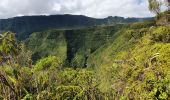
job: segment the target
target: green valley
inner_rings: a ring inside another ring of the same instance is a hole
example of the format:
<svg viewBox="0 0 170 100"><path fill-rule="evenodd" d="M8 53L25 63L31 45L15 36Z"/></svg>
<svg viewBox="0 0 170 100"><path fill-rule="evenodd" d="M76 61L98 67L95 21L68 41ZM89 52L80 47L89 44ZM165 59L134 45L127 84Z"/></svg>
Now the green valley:
<svg viewBox="0 0 170 100"><path fill-rule="evenodd" d="M100 19L76 15L63 15L41 16L28 16L5 19L0 20L0 96L0 100L169 100L170 98L170 19L170 1L168 0L163 1L153 0L148 0L150 11L157 15L153 18L135 18L111 17ZM165 9L163 12L161 7Z"/></svg>
<svg viewBox="0 0 170 100"><path fill-rule="evenodd" d="M59 56L62 60L63 62L67 63L72 66L79 67L87 67L86 65L86 61L90 55L96 51L99 48L106 43L111 40L113 36L117 31L123 27L123 25L117 25L115 26L102 26L87 28L83 29L67 30L49 30L49 31L33 33L26 41L26 44L31 51L33 51L33 59L37 60L39 58L46 57L49 55Z"/></svg>

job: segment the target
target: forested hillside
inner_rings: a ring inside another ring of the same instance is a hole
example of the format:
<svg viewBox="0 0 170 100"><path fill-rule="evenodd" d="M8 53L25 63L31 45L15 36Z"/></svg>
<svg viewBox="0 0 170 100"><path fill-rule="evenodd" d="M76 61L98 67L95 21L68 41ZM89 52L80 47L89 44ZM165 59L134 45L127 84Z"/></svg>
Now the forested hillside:
<svg viewBox="0 0 170 100"><path fill-rule="evenodd" d="M91 67L96 70L101 80L101 89L104 91L114 90L116 94L115 99L121 98L122 99L136 99L134 100L142 99L140 100L149 99L169 99L169 85L170 79L169 74L170 58L169 60L170 52L169 54L170 47L169 49L170 43L169 45L170 26L164 26L154 27L156 26L141 28L143 27L134 28L132 24L130 27L132 27L125 30L122 30L115 35L116 36L115 40L110 43L106 44L95 52L95 53L91 55L87 61L87 66Z"/></svg>
<svg viewBox="0 0 170 100"><path fill-rule="evenodd" d="M170 1L168 0L161 2L154 0L149 0L149 10L157 14L154 20L131 23L126 24L122 23L114 25L102 25L82 28L64 29L53 28L50 26L44 30L30 34L28 38L22 41L18 40L17 34L10 32L3 32L0 36L0 100L75 100L170 100L170 19ZM164 2L167 6L166 11L161 12L161 6ZM8 30L10 26L6 28Z"/></svg>
<svg viewBox="0 0 170 100"><path fill-rule="evenodd" d="M47 57L45 56L52 55L59 56L62 60L65 63L75 67L86 67L86 61L91 54L93 53L100 47L109 41L110 41L114 34L124 26L122 25L116 25L114 26L102 26L87 28L83 29L63 30L50 30L42 32L33 33L25 42L27 47L33 52L33 60L35 61L43 57Z"/></svg>
<svg viewBox="0 0 170 100"><path fill-rule="evenodd" d="M45 98L62 99L66 98L71 99L98 99L103 100L104 98L111 99L164 99L169 97L169 60L169 42L170 26L154 26L154 22L145 22L143 23L136 23L124 26L120 25L119 27L112 26L98 27L81 30L51 30L32 34L26 42L27 45L33 53L38 52L39 56L46 57L39 60L34 64L32 64L30 51L27 51L23 45L19 46L18 50L13 42L10 46L6 46L7 44L2 45L1 52L6 52L1 59L3 63L1 75L1 80L7 80L1 84L2 88L8 88L11 93L16 93L17 98L33 99L34 98L38 99ZM69 60L73 63L67 66L63 60ZM8 35L14 42L12 34L6 33L6 38L1 39L6 39ZM107 34L103 36L93 34L100 32ZM68 34L76 34L71 36L78 37L80 38L73 39ZM9 93L8 89L4 95L2 92L2 98ZM8 55L12 57L12 59L2 58ZM74 63L74 59L75 59L82 64ZM108 33L113 38L106 38ZM88 40L87 45L84 44L84 40ZM10 64L15 60L16 64ZM86 51L91 53L86 55ZM12 47L15 52L11 51ZM87 34L79 34L84 32ZM41 37L43 39L37 39ZM97 37L99 40L95 40ZM11 94L11 98L13 98Z"/></svg>

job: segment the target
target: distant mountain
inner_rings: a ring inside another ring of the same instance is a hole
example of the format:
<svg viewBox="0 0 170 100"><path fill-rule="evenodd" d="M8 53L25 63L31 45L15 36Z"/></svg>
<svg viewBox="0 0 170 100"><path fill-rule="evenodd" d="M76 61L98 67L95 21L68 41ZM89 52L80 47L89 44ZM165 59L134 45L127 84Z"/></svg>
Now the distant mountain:
<svg viewBox="0 0 170 100"><path fill-rule="evenodd" d="M134 22L138 22L143 21L150 20L153 18L130 18L116 17L118 16L114 17L111 16L107 18L101 19L92 18L80 15L70 15L66 14L68 15L60 15L42 16L29 16L17 17L6 19L1 19L0 22L0 32L7 31L11 31L17 33L17 37L19 40L23 40L29 37L30 34L34 32L38 32L47 30L52 29L68 29L81 28L94 26L99 25L107 25L122 24Z"/></svg>

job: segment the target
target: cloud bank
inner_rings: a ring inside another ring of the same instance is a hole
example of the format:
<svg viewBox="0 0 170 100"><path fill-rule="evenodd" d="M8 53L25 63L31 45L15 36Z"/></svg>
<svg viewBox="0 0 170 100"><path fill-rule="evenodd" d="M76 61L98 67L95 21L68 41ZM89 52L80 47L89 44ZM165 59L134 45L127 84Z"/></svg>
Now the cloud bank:
<svg viewBox="0 0 170 100"><path fill-rule="evenodd" d="M154 16L149 12L148 8L148 4L147 0L1 0L0 7L0 19L2 18L6 18L18 16L29 15L42 15L61 14L68 14L85 15L91 17L99 18L103 18L109 16L114 16L133 17L143 17Z"/></svg>

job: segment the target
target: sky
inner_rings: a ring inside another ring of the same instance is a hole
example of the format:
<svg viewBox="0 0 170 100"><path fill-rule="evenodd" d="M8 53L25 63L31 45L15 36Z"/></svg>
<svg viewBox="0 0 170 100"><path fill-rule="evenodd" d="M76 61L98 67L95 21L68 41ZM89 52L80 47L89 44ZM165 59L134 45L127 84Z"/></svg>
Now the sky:
<svg viewBox="0 0 170 100"><path fill-rule="evenodd" d="M113 16L132 17L149 17L154 15L148 11L148 0L1 0L0 3L0 19L8 18L17 16L32 15L45 15L64 14L83 15L96 18L104 18L109 16Z"/></svg>

